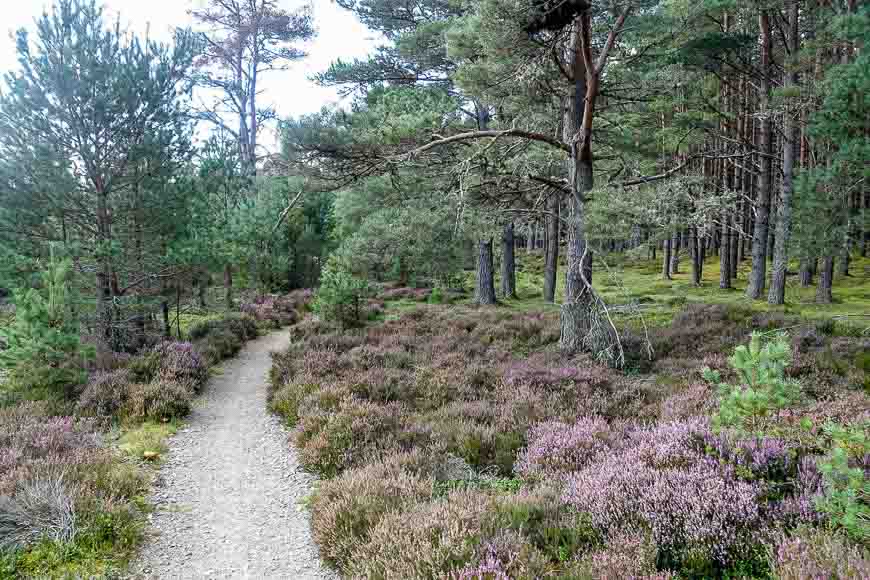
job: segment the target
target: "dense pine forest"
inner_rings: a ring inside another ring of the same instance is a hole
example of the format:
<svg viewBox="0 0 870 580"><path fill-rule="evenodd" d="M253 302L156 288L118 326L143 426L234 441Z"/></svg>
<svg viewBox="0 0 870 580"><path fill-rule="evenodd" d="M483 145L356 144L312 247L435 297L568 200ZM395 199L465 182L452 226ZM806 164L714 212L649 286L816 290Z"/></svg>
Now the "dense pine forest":
<svg viewBox="0 0 870 580"><path fill-rule="evenodd" d="M94 0L58 0L15 36L17 62L0 87L0 578L96 578L225 577L503 580L508 579L870 578L870 57L870 4L848 0L334 0L377 38L380 46L366 57L337 60L309 80L341 96L315 113L281 116L263 86L308 59L311 42L334 23L317 17L319 4L274 0L196 0L168 42L129 31Z"/></svg>

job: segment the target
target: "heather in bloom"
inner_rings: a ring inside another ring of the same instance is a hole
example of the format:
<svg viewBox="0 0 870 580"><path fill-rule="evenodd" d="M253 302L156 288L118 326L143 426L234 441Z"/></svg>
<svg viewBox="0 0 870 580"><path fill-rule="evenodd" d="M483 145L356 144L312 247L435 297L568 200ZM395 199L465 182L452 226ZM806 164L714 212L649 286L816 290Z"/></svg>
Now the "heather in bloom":
<svg viewBox="0 0 870 580"><path fill-rule="evenodd" d="M776 548L774 554L774 574L776 578L783 580L831 579L841 580L870 578L870 551L857 545L850 544L846 538L823 529L803 528L790 537L784 537Z"/></svg>
<svg viewBox="0 0 870 580"><path fill-rule="evenodd" d="M182 384L188 386L194 391L198 391L204 385L208 378L208 368L200 355L189 342L173 342L167 341L156 346L153 350L158 359L156 379Z"/></svg>
<svg viewBox="0 0 870 580"><path fill-rule="evenodd" d="M706 462L696 440L704 431L700 424L675 423L633 433L623 451L591 464L569 478L563 499L574 508L588 514L595 528L605 537L639 526L650 530L655 544L668 560L680 563L689 553L700 554L718 567L726 567L733 559L739 548L751 540L752 532L761 524L762 516L758 501L760 490L757 484L734 479Z"/></svg>
<svg viewBox="0 0 870 580"><path fill-rule="evenodd" d="M556 421L546 422L533 426L528 435L529 444L519 456L515 469L519 475L529 478L546 478L558 477L582 469L591 461L610 448L613 436L607 422L600 418L592 417L582 417L571 425Z"/></svg>

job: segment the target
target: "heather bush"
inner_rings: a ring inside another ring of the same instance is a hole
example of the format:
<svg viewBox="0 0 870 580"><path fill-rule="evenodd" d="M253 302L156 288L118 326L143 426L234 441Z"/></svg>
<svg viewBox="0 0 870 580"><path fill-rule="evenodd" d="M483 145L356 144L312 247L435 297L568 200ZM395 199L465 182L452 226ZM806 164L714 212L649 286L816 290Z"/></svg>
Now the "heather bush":
<svg viewBox="0 0 870 580"><path fill-rule="evenodd" d="M865 548L850 544L847 538L822 529L805 528L798 529L791 537L784 537L774 551L773 576L781 580L830 579L843 580L855 578L870 578L870 552Z"/></svg>
<svg viewBox="0 0 870 580"><path fill-rule="evenodd" d="M158 381L176 383L196 392L204 386L208 378L208 368L200 355L189 342L171 342L167 341L156 346L152 351L157 355L158 363L157 370L154 378Z"/></svg>
<svg viewBox="0 0 870 580"><path fill-rule="evenodd" d="M77 421L71 417L48 417L30 414L28 405L22 405L16 408L0 410L0 494L11 494L18 482L35 475L60 471L81 471L92 465L106 461L106 455L100 444L100 440L87 421Z"/></svg>
<svg viewBox="0 0 870 580"><path fill-rule="evenodd" d="M623 450L585 468L569 478L564 500L575 509L588 514L595 529L605 537L639 526L650 530L662 561L678 569L688 567L699 568L702 573L725 569L739 561L741 551L753 541L752 533L761 523L762 515L758 501L760 489L757 484L735 479L703 459L705 427L699 423L673 423L632 433Z"/></svg>
<svg viewBox="0 0 870 580"><path fill-rule="evenodd" d="M554 421L543 423L533 426L528 435L528 445L519 456L515 469L518 474L526 478L557 478L581 469L600 454L609 450L612 444L613 435L607 422L598 417L583 417L571 424Z"/></svg>
<svg viewBox="0 0 870 580"><path fill-rule="evenodd" d="M648 578L659 573L656 568L657 552L655 542L648 535L641 531L627 531L610 539L606 547L600 548L582 557L579 562L572 567L572 573L578 577L594 580L608 580L620 578L630 578L634 579ZM670 574L666 572L660 577L669 578Z"/></svg>
<svg viewBox="0 0 870 580"><path fill-rule="evenodd" d="M561 484L546 483L533 488L523 487L516 493L506 494L498 496L492 516L492 525L495 530L507 529L522 533L528 543L532 545L552 563L563 567L573 558L599 545L601 538L592 525L587 515L566 509L561 497Z"/></svg>
<svg viewBox="0 0 870 580"><path fill-rule="evenodd" d="M746 308L731 305L715 304L691 303L675 315L669 327L654 330L651 334L654 351L658 358L680 358L697 359L709 354L715 354L730 350L746 339L752 328L752 311Z"/></svg>
<svg viewBox="0 0 870 580"><path fill-rule="evenodd" d="M340 402L337 409L329 413L314 413L302 417L296 429L296 439L300 447L300 460L305 467L324 477L333 477L348 468L364 465L393 452L400 451L410 447L409 434L405 432L406 410L399 404L380 405L348 397Z"/></svg>
<svg viewBox="0 0 870 580"><path fill-rule="evenodd" d="M416 503L426 501L432 497L432 480L408 472L402 466L403 461L414 461L414 458L393 457L356 470L351 470L321 484L311 501L312 529L321 553L325 560L342 569L350 565L354 551L366 542L369 533L387 514L398 513Z"/></svg>
<svg viewBox="0 0 870 580"><path fill-rule="evenodd" d="M296 381L287 383L272 394L270 398L270 409L283 417L289 426L295 426L299 420L299 408L301 403L304 398L318 389L317 383L297 383Z"/></svg>
<svg viewBox="0 0 870 580"><path fill-rule="evenodd" d="M442 499L427 503L417 504L407 511L393 512L382 518L370 531L368 540L356 549L345 571L348 577L359 578L401 578L410 580L442 577L459 570L474 558L476 550L486 526L488 514L492 512L494 500L489 495L468 491L457 491Z"/></svg>
<svg viewBox="0 0 870 580"><path fill-rule="evenodd" d="M194 395L194 391L186 384L163 378L159 378L147 384L136 384L130 390L124 413L127 417L138 420L153 419L161 420L182 417L189 413Z"/></svg>
<svg viewBox="0 0 870 580"><path fill-rule="evenodd" d="M496 535L480 543L468 562L461 569L450 572L447 576L452 580L501 580L524 579L532 580L550 575L552 566L548 558L521 534L513 531L501 531Z"/></svg>
<svg viewBox="0 0 870 580"><path fill-rule="evenodd" d="M188 331L188 338L192 341L199 341L206 338L211 334L221 332L229 332L242 342L256 338L258 333L257 322L253 317L245 314L230 314L216 318L210 318L192 325Z"/></svg>
<svg viewBox="0 0 870 580"><path fill-rule="evenodd" d="M295 308L295 301L291 300L282 300L274 296L259 296L252 301L241 305L239 309L242 313L247 315L259 322L273 328L279 328L293 324L298 321L299 316Z"/></svg>
<svg viewBox="0 0 870 580"><path fill-rule="evenodd" d="M226 328L222 328L209 333L206 337L196 342L196 348L210 365L215 365L226 359L235 355L241 350L243 342L236 334Z"/></svg>
<svg viewBox="0 0 870 580"><path fill-rule="evenodd" d="M101 372L94 375L87 384L76 405L76 410L79 415L98 417L110 417L118 415L128 399L133 377L132 373L126 369L107 372Z"/></svg>

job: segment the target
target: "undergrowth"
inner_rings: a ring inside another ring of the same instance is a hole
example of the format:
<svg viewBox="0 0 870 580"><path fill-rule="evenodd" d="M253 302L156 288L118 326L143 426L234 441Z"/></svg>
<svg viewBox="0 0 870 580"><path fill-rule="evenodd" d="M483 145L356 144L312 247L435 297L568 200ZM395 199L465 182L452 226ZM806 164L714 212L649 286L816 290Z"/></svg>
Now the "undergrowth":
<svg viewBox="0 0 870 580"><path fill-rule="evenodd" d="M823 426L833 424L866 430L870 403L863 355L869 346L867 338L838 332L829 323L737 305L692 303L671 315L672 323L651 327L652 361L634 327L621 327L631 367L622 372L602 367L584 356L566 356L558 351L558 314L552 310L518 312L514 307L479 308L435 305L409 299L416 291L391 288L380 315L360 329L347 330L310 317L294 327L292 347L273 356L271 405L291 425L302 465L324 479L310 501L315 537L323 557L347 577L392 578L643 578L773 577L819 570L870 570L866 550L848 522L861 512L842 501L856 496L847 479L867 456L836 451L852 439ZM771 394L744 405L734 398L748 389ZM704 368L722 387L704 381ZM780 397L783 384L799 390ZM808 548L794 543L800 538L810 538ZM831 554L849 555L843 564Z"/></svg>

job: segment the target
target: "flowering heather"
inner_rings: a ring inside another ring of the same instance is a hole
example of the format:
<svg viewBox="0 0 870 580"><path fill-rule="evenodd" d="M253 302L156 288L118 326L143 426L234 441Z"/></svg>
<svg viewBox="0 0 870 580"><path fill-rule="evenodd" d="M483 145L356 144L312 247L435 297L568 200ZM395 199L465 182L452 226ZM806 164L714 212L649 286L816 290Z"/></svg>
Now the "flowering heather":
<svg viewBox="0 0 870 580"><path fill-rule="evenodd" d="M602 453L610 449L610 440L612 436L608 423L601 418L593 417L584 417L571 424L554 421L547 422L536 425L530 430L528 437L528 447L522 451L515 466L516 472L523 477L529 478L558 477L580 470Z"/></svg>
<svg viewBox="0 0 870 580"><path fill-rule="evenodd" d="M613 537L608 543L606 548L600 549L585 557L579 567L593 580L608 580L620 578L648 578L656 573L656 547L653 541L647 535L637 532L629 532Z"/></svg>
<svg viewBox="0 0 870 580"><path fill-rule="evenodd" d="M156 378L163 381L176 383L184 385L195 392L201 389L205 384L208 378L208 369L203 359L190 342L176 342L166 341L156 346L152 352L156 354L159 360Z"/></svg>
<svg viewBox="0 0 870 580"><path fill-rule="evenodd" d="M507 384L514 386L521 384L529 384L542 387L550 387L571 384L580 385L589 390L605 387L614 377L607 368L592 364L585 366L577 366L570 364L560 364L547 353L537 355L533 355L526 359L510 365L505 372L504 379Z"/></svg>
<svg viewBox="0 0 870 580"><path fill-rule="evenodd" d="M401 299L412 300L420 302L427 300L431 293L431 289L419 289L404 287L399 288L385 289L377 296L382 300L397 300Z"/></svg>
<svg viewBox="0 0 870 580"><path fill-rule="evenodd" d="M701 422L689 423L673 423L631 434L624 450L590 465L569 478L563 499L571 506L589 515L596 529L605 536L639 525L650 529L656 545L678 561L687 551L700 552L713 561L725 566L762 520L758 500L761 491L757 484L731 479L706 462L697 447L704 428Z"/></svg>
<svg viewBox="0 0 870 580"><path fill-rule="evenodd" d="M870 552L866 549L850 544L846 538L821 529L804 528L790 538L784 538L776 549L774 556L774 573L776 578L783 580L813 580L870 578Z"/></svg>
<svg viewBox="0 0 870 580"><path fill-rule="evenodd" d="M105 461L106 457L100 445L100 439L93 431L89 422L68 417L46 417L28 414L28 406L24 405L16 409L0 411L0 495L12 493L17 482L37 474L69 470Z"/></svg>
<svg viewBox="0 0 870 580"><path fill-rule="evenodd" d="M761 480L782 483L793 478L797 473L797 450L793 444L784 440L772 437L735 437L723 432L706 438L707 450L738 477L753 480Z"/></svg>
<svg viewBox="0 0 870 580"><path fill-rule="evenodd" d="M518 532L511 530L500 530L492 537L481 544L472 559L459 570L451 572L448 576L451 580L508 580L516 578L539 578L550 572L552 567L543 553Z"/></svg>
<svg viewBox="0 0 870 580"><path fill-rule="evenodd" d="M92 416L113 416L119 413L123 407L128 397L129 391L133 378L129 370L124 369L107 372L99 372L91 377L77 403L76 408L77 413Z"/></svg>
<svg viewBox="0 0 870 580"><path fill-rule="evenodd" d="M368 541L359 545L345 572L349 578L436 578L451 570L456 563L466 563L474 557L476 541L484 530L487 518L493 507L493 499L485 494L460 490L440 500L426 503L420 503L408 510L388 514L371 530Z"/></svg>
<svg viewBox="0 0 870 580"><path fill-rule="evenodd" d="M652 329L656 346L656 377L622 374L581 356L569 357L550 347L557 337L557 314L518 314L509 310L422 305L398 316L343 333L323 322L304 320L292 328L293 346L274 358L272 406L297 425L293 433L305 466L327 477L312 522L322 551L346 577L433 578L537 578L557 576L591 578L656 578L737 576L767 573L766 547L775 533L806 523L823 523L813 504L822 483L813 456L819 434L800 428L805 417L860 416L868 412L866 394L840 394L823 403L788 409L776 417L776 437L741 438L729 433L713 433L708 419L717 399L698 372L703 364L729 372L725 356L751 332L753 312L725 307L692 306L667 330ZM631 366L642 375L651 366Z"/></svg>
<svg viewBox="0 0 870 580"><path fill-rule="evenodd" d="M716 395L707 382L694 382L684 389L665 398L660 405L660 418L665 421L681 420L709 415L716 408Z"/></svg>
<svg viewBox="0 0 870 580"><path fill-rule="evenodd" d="M260 322L268 324L274 327L278 328L292 324L298 321L299 316L295 309L296 303L294 300L284 300L275 296L263 295L255 298L250 302L242 304L239 308L241 312L250 316Z"/></svg>

